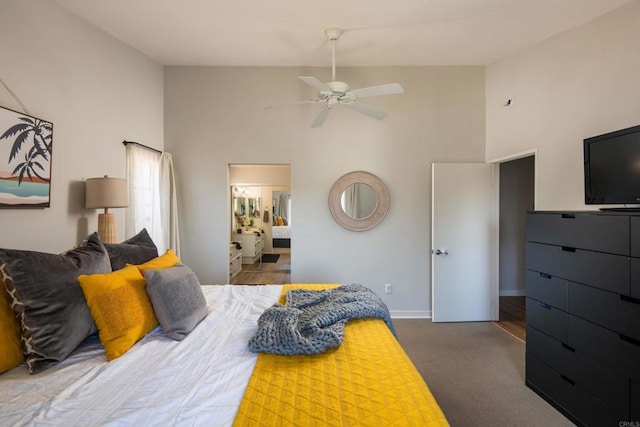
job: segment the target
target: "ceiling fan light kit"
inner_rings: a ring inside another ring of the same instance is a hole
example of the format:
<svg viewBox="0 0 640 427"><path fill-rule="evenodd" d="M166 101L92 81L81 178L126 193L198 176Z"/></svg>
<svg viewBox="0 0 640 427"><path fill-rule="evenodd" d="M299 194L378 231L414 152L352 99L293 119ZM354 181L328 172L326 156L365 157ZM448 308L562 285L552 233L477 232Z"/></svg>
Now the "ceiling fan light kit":
<svg viewBox="0 0 640 427"><path fill-rule="evenodd" d="M329 28L325 29L325 33L327 37L330 41L333 41L338 40L343 33L343 30L339 28Z"/></svg>
<svg viewBox="0 0 640 427"><path fill-rule="evenodd" d="M308 103L324 103L325 105L316 117L312 124L312 128L319 127L323 125L331 109L338 105L346 106L360 113L375 119L380 120L387 116L386 112L374 108L366 105L359 102L359 99L369 97L386 95L401 94L405 92L399 83L393 83L350 90L347 83L336 80L335 43L343 33L343 30L339 28L327 28L325 31L326 38L331 41L332 47L332 81L325 83L312 76L299 76L300 80L318 91L317 98L299 102L295 104Z"/></svg>

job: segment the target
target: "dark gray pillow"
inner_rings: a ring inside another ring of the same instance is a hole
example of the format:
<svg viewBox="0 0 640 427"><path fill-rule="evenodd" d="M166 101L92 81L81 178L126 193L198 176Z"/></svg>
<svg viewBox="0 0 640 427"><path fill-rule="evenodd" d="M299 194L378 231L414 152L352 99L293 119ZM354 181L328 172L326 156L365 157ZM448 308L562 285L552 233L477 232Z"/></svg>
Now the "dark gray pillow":
<svg viewBox="0 0 640 427"><path fill-rule="evenodd" d="M118 244L112 243L105 243L104 245L109 255L112 270L115 271L124 268L126 264L133 264L135 265L144 263L158 256L157 248L147 231L144 227L138 234Z"/></svg>
<svg viewBox="0 0 640 427"><path fill-rule="evenodd" d="M197 277L193 271L181 263L173 267L164 269L152 269L144 271L146 282L146 290L152 304L154 312L165 334L176 340L182 340L195 328L200 321L206 317L208 311L205 299Z"/></svg>
<svg viewBox="0 0 640 427"><path fill-rule="evenodd" d="M29 371L35 373L43 370L67 357L87 336L96 332L96 328L77 278L81 274L107 273L111 271L108 255L97 234L93 233L78 247L59 255L39 252L8 249L0 249L0 267L3 263L10 276L5 282L12 307L21 324L21 338Z"/></svg>

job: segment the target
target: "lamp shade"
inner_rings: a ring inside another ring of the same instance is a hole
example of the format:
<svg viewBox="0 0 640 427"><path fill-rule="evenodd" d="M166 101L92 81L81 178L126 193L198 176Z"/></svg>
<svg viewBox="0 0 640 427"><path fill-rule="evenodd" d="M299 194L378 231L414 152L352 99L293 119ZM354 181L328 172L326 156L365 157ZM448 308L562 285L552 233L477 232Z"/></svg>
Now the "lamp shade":
<svg viewBox="0 0 640 427"><path fill-rule="evenodd" d="M85 197L85 206L87 209L110 208L119 208L128 206L128 200L126 180L121 178L114 178L105 176L101 178L90 178L86 180Z"/></svg>

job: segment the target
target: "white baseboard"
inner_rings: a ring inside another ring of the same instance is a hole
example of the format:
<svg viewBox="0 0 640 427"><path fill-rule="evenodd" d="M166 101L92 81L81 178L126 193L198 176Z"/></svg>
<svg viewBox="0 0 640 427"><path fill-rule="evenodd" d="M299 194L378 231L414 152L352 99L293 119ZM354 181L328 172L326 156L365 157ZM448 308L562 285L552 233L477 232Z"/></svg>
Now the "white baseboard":
<svg viewBox="0 0 640 427"><path fill-rule="evenodd" d="M391 318L400 319L411 319L415 318L420 319L427 318L431 318L431 310L427 311L397 310L390 311Z"/></svg>
<svg viewBox="0 0 640 427"><path fill-rule="evenodd" d="M391 310L390 313L392 319L419 319L432 318L432 314L431 310L415 310L417 311L409 310ZM526 290L522 289L517 290L504 290L500 291L499 296L526 296Z"/></svg>
<svg viewBox="0 0 640 427"><path fill-rule="evenodd" d="M500 290L499 295L500 296L526 296L526 290L524 289L516 289L514 290Z"/></svg>

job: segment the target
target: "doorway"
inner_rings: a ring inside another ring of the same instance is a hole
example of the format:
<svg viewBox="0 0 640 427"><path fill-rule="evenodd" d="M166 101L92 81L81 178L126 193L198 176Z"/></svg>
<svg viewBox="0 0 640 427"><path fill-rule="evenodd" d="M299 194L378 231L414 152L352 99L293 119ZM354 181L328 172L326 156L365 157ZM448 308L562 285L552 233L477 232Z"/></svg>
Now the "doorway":
<svg viewBox="0 0 640 427"><path fill-rule="evenodd" d="M244 265L237 277L235 284L250 285L277 284L286 284L291 283L291 253L278 254L277 260L270 262L263 262L260 266L252 265Z"/></svg>
<svg viewBox="0 0 640 427"><path fill-rule="evenodd" d="M241 253L241 269L237 271L230 271L230 283L255 285L262 284L284 284L291 282L291 231L293 224L292 215L293 205L290 189L290 165L286 164L277 165L271 164L229 164L230 222L229 229L230 241Z"/></svg>
<svg viewBox="0 0 640 427"><path fill-rule="evenodd" d="M526 211L534 209L535 191L535 155L528 156L506 161L500 163L499 198L499 321L495 324L523 341L526 341L526 320L525 299L526 295L525 276L525 245Z"/></svg>

